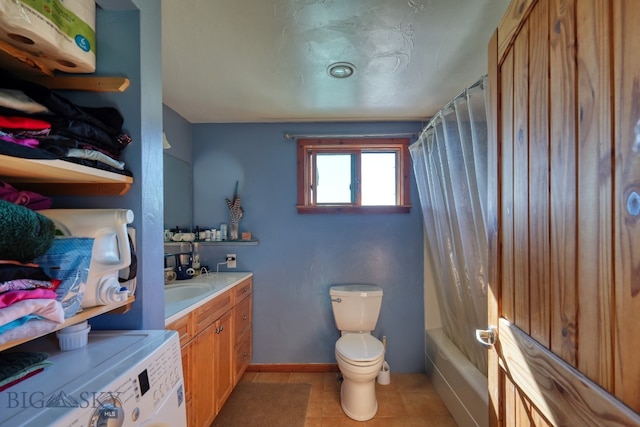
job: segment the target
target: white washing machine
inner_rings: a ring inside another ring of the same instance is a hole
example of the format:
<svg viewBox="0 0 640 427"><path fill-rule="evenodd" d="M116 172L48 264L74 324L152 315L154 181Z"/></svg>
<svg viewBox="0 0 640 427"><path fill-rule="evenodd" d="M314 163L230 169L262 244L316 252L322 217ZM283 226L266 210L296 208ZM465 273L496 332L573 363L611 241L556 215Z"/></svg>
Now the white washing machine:
<svg viewBox="0 0 640 427"><path fill-rule="evenodd" d="M71 351L63 352L58 349L58 341L51 335L29 342L12 350L47 352L53 365L0 393L0 427L126 427L133 426L156 427L186 427L186 414L184 398L184 385L178 334L174 331L140 331L95 331L90 333L87 346Z"/></svg>

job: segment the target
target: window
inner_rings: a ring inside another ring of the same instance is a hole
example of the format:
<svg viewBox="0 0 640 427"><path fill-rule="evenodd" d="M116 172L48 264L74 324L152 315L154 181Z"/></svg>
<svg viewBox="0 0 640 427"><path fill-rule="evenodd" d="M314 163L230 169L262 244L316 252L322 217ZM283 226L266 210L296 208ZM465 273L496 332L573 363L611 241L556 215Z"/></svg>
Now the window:
<svg viewBox="0 0 640 427"><path fill-rule="evenodd" d="M409 139L405 138L385 139L298 139L298 213L408 213L411 207L409 193L410 160L408 151Z"/></svg>

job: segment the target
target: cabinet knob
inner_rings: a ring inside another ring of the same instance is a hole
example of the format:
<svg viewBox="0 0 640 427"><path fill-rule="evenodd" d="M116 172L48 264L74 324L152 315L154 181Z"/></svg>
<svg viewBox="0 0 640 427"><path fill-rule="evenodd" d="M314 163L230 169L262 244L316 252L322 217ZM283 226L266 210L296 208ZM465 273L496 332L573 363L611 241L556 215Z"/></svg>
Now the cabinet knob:
<svg viewBox="0 0 640 427"><path fill-rule="evenodd" d="M248 356L248 352L244 351L246 352L243 352L243 356L246 357Z"/></svg>
<svg viewBox="0 0 640 427"><path fill-rule="evenodd" d="M248 318L248 317L246 314L242 316L242 320L247 320Z"/></svg>
<svg viewBox="0 0 640 427"><path fill-rule="evenodd" d="M243 288L243 293L247 293L248 292L248 288L246 287Z"/></svg>

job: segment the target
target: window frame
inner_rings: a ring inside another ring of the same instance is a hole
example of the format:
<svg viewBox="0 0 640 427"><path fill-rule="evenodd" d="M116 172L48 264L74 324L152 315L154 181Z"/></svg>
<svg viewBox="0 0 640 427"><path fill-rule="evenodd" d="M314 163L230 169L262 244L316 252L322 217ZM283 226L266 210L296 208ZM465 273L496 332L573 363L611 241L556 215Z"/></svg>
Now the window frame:
<svg viewBox="0 0 640 427"><path fill-rule="evenodd" d="M325 139L297 139L298 184L297 209L299 214L354 213L377 214L409 213L411 208L410 197L410 178L411 170L409 148L410 138L329 138ZM360 153L375 151L392 151L397 153L396 183L397 205L361 205L361 196L359 187L356 193L356 203L336 204L316 204L312 186L315 182L316 158L315 154L322 153L349 154L356 154L356 166L360 171Z"/></svg>

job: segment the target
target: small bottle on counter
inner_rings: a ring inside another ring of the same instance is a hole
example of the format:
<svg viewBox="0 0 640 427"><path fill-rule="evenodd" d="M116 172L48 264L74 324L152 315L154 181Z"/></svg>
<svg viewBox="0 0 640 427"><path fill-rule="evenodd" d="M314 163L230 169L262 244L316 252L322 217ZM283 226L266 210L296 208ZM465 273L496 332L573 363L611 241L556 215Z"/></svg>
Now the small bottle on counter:
<svg viewBox="0 0 640 427"><path fill-rule="evenodd" d="M199 255L198 244L196 243L193 244L192 255L192 267L196 272L196 274L199 274L200 266L200 257Z"/></svg>
<svg viewBox="0 0 640 427"><path fill-rule="evenodd" d="M227 239L227 225L226 223L222 223L220 226L220 228L221 240L226 241Z"/></svg>
<svg viewBox="0 0 640 427"><path fill-rule="evenodd" d="M205 230L205 241L209 241L213 240L211 238L211 230L207 230L209 229Z"/></svg>

